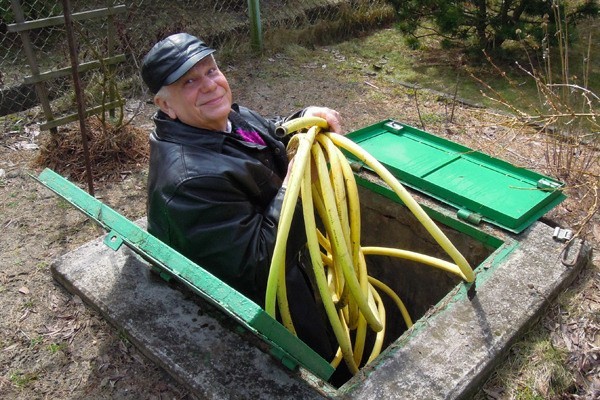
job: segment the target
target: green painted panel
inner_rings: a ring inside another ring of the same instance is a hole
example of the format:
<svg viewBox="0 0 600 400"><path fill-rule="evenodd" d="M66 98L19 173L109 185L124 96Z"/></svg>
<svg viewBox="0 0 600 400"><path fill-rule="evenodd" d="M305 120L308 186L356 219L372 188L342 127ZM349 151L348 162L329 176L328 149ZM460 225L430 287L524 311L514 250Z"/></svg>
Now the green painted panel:
<svg viewBox="0 0 600 400"><path fill-rule="evenodd" d="M434 171L425 177L428 182L441 187L448 187L465 198L473 211L484 214L497 213L499 219L503 215L516 220L528 212L532 205L538 204L544 200L548 193L537 189L536 183L521 179L518 175L504 173L500 170L493 169L464 158L459 158L442 169Z"/></svg>
<svg viewBox="0 0 600 400"><path fill-rule="evenodd" d="M378 123L351 133L347 136L380 161L404 184L444 202L458 209L457 215L475 223L482 219L513 232L519 233L565 198L562 190L563 184L548 177L516 166L415 128L392 120L385 120Z"/></svg>
<svg viewBox="0 0 600 400"><path fill-rule="evenodd" d="M429 145L425 146L412 135L399 135L388 132L384 132L360 143L362 148L371 154L376 156L379 161L388 165L392 165L397 169L404 171L408 171L415 176L420 177L425 175L436 169L441 167L458 157L455 153L443 148Z"/></svg>

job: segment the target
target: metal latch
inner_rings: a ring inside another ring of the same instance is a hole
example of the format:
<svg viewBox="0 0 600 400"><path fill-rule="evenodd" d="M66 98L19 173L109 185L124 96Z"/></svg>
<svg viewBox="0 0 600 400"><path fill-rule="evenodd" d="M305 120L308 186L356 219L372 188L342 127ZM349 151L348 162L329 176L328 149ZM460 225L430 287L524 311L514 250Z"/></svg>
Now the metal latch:
<svg viewBox="0 0 600 400"><path fill-rule="evenodd" d="M403 125L398 122L392 120L386 123L385 122L385 126L391 130L393 132L397 133L401 131L404 128Z"/></svg>
<svg viewBox="0 0 600 400"><path fill-rule="evenodd" d="M544 178L537 180L537 188L542 190L551 191L559 189L562 185L561 183L555 182L545 178Z"/></svg>
<svg viewBox="0 0 600 400"><path fill-rule="evenodd" d="M572 230L568 229L563 229L557 226L554 230L553 234L553 238L558 241L565 242L573 238L573 234Z"/></svg>

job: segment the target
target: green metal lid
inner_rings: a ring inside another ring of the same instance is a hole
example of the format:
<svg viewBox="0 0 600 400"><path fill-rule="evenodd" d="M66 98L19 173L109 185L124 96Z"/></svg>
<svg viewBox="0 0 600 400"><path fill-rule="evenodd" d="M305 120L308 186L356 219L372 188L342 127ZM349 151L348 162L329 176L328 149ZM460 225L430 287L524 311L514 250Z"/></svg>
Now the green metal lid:
<svg viewBox="0 0 600 400"><path fill-rule="evenodd" d="M346 135L380 161L404 184L450 205L458 209L457 216L470 222L475 223L484 220L515 233L519 233L566 198L562 192L563 184L546 176L524 169L407 125L391 120L385 120Z"/></svg>

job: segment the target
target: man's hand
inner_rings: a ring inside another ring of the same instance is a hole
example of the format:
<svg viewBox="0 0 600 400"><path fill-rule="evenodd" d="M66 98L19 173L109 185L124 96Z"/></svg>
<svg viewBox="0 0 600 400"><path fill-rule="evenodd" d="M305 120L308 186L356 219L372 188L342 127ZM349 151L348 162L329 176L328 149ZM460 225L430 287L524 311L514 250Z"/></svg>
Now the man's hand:
<svg viewBox="0 0 600 400"><path fill-rule="evenodd" d="M331 131L340 134L342 133L341 122L341 118L339 112L329 108L323 107L311 106L306 108L303 117L309 117L313 116L322 118L326 120ZM282 184L282 187L287 188L292 168L294 161L294 157L289 161L287 173ZM318 174L316 170L316 166L311 158L311 177L313 182L317 180Z"/></svg>
<svg viewBox="0 0 600 400"><path fill-rule="evenodd" d="M326 120L328 124L331 131L337 133L341 134L342 132L341 119L340 114L336 111L329 108L312 106L305 109L303 116L313 116L320 117Z"/></svg>

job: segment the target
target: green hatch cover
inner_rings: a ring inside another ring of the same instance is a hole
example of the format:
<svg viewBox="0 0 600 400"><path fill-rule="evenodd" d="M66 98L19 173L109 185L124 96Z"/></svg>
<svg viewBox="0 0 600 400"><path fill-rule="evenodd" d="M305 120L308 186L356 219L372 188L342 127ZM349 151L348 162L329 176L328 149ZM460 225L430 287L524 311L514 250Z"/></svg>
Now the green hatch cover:
<svg viewBox="0 0 600 400"><path fill-rule="evenodd" d="M414 189L429 195L458 209L457 217L477 224L482 219L512 232L519 233L566 198L562 192L563 184L553 179L516 166L404 124L391 120L385 120L376 124L358 130L346 135L387 167L401 182Z"/></svg>

